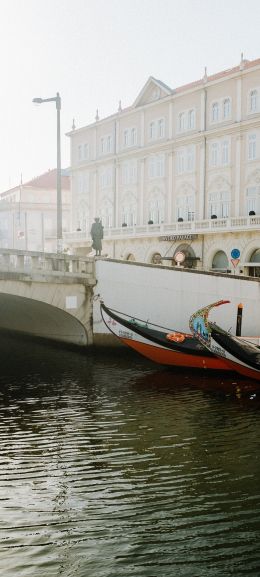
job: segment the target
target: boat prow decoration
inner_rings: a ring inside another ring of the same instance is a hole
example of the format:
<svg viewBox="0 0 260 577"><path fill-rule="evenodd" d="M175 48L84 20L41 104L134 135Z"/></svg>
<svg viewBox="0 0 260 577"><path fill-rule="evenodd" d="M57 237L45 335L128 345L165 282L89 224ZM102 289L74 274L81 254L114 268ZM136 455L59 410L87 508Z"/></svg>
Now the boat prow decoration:
<svg viewBox="0 0 260 577"><path fill-rule="evenodd" d="M208 319L209 312L213 308L227 303L231 301L218 301L196 311L190 318L189 324L192 334L200 342L213 354L219 357L227 367L243 375L254 379L260 382L260 347L245 338L238 337L231 334L220 327L215 323L210 322Z"/></svg>
<svg viewBox="0 0 260 577"><path fill-rule="evenodd" d="M204 307L195 312L190 318L189 323L190 329L193 336L197 338L203 345L209 348L211 343L211 333L208 318L211 309L221 306L221 305L230 303L230 300L219 300Z"/></svg>

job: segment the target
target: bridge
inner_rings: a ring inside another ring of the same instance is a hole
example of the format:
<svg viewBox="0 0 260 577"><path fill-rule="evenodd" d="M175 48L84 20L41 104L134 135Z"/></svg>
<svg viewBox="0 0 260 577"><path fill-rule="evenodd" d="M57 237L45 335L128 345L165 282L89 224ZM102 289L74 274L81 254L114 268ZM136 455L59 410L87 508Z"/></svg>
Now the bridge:
<svg viewBox="0 0 260 577"><path fill-rule="evenodd" d="M91 345L93 341L92 308L93 288L96 284L95 275L95 262L93 258L74 255L26 251L0 248L0 329L68 343L81 346Z"/></svg>

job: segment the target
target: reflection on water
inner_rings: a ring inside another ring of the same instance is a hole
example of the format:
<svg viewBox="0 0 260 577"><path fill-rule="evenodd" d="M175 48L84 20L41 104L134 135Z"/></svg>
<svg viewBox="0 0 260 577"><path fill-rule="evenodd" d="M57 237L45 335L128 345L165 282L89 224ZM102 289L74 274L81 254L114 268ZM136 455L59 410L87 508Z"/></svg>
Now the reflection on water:
<svg viewBox="0 0 260 577"><path fill-rule="evenodd" d="M260 429L259 406L260 391L253 382L230 376L160 369L124 349L95 353L81 354L5 338L1 340L2 364L0 379L0 541L0 575L4 577L123 577L189 577L260 576L260 520L259 459Z"/></svg>

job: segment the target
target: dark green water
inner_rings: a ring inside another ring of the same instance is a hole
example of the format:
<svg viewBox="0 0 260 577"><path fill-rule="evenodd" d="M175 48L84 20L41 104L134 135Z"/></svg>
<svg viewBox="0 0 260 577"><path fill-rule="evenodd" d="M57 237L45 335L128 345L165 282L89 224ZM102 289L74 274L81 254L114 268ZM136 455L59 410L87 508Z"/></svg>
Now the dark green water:
<svg viewBox="0 0 260 577"><path fill-rule="evenodd" d="M1 337L0 416L0 577L231 577L260 577L260 463L259 456L260 434L260 390L237 378L164 370L148 363L137 356L121 350L85 355Z"/></svg>

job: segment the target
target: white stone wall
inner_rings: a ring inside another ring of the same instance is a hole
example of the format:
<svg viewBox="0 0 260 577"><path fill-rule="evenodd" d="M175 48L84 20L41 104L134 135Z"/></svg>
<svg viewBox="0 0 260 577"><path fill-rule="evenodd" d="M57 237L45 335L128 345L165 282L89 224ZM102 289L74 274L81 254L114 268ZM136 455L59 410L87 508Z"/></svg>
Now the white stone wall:
<svg viewBox="0 0 260 577"><path fill-rule="evenodd" d="M98 260L96 264L97 285L94 290L95 296L100 295L107 306L135 317L174 329L184 331L189 331L189 316L200 307L221 299L228 299L232 303L219 308L212 312L211 318L226 329L230 329L235 334L237 307L240 302L244 305L243 313L242 334L255 336L260 334L260 283L256 280L248 280L230 275L215 275L208 273L190 272L186 270L177 270L159 266L143 265L104 260ZM96 335L107 334L106 329L100 315L98 299L94 300L94 341Z"/></svg>

